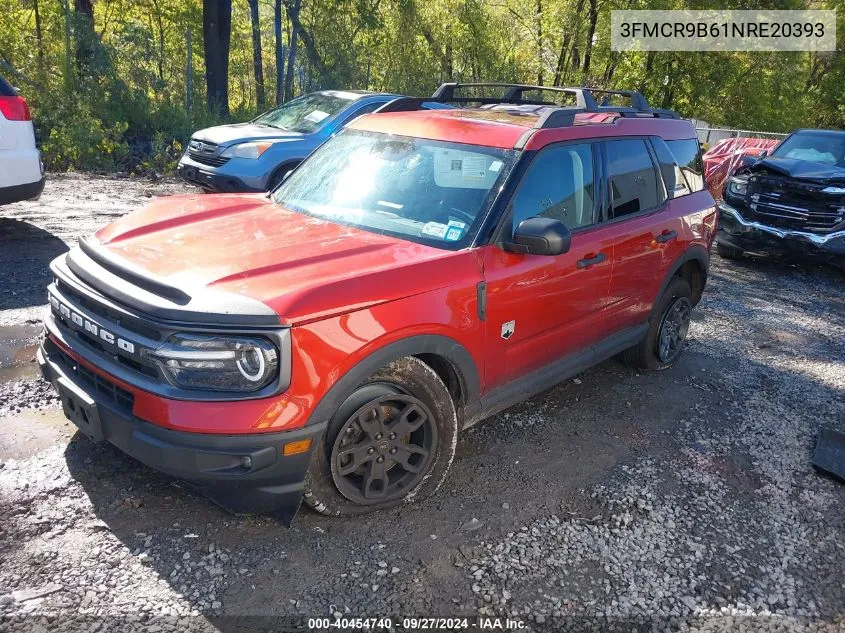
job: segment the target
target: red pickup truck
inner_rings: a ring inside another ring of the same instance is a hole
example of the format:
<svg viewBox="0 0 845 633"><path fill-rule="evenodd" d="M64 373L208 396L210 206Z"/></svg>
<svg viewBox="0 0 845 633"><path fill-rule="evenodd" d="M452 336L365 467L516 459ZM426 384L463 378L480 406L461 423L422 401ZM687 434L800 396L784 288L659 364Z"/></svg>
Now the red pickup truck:
<svg viewBox="0 0 845 633"><path fill-rule="evenodd" d="M481 88L504 88L503 97L459 96L477 90L479 85L445 84L430 98L472 107L422 111L421 99L401 98L362 118L324 144L270 194L194 195L164 198L113 223L53 262L45 340L38 354L44 376L59 390L66 415L94 441L107 441L151 467L193 483L215 501L235 511L273 511L290 521L302 500L322 514L348 515L404 503L434 492L446 477L462 429L618 353L642 369L665 369L677 359L707 279L710 249L716 230L716 207L703 182L699 145L692 124L669 111L651 109L639 93L623 91L605 97L630 99L630 106L600 105L590 89L487 84ZM576 102L565 107L531 96L549 91Z"/></svg>

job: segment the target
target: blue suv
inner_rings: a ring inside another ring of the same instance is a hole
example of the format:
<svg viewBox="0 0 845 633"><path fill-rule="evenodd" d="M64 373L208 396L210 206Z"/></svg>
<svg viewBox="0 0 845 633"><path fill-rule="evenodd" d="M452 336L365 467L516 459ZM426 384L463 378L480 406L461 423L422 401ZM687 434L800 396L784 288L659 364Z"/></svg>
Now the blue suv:
<svg viewBox="0 0 845 633"><path fill-rule="evenodd" d="M401 95L360 91L325 90L304 95L267 112L250 122L212 127L197 131L190 140L186 151L179 163L177 173L185 180L210 192L261 192L274 189L286 175L323 142L357 117L372 112ZM425 103L426 108L449 107L438 103Z"/></svg>

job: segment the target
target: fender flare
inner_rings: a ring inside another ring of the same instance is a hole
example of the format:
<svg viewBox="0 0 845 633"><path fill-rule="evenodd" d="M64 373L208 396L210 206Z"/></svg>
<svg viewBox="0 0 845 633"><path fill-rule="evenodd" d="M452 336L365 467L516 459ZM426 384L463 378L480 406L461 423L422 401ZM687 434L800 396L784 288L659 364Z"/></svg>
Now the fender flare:
<svg viewBox="0 0 845 633"><path fill-rule="evenodd" d="M393 342L375 350L347 371L328 391L319 402L310 415L306 425L318 424L329 420L344 400L365 380L379 369L393 361L403 357L424 354L437 354L452 364L460 380L465 403L477 400L480 392L480 379L478 369L472 356L465 347L453 339L442 335L416 335Z"/></svg>
<svg viewBox="0 0 845 633"><path fill-rule="evenodd" d="M676 259L662 283L659 290L651 305L656 305L659 300L678 271L682 266L690 261L697 261L702 267L704 271L704 283L706 284L707 277L709 270L710 255L707 249L700 245L692 245L681 255Z"/></svg>

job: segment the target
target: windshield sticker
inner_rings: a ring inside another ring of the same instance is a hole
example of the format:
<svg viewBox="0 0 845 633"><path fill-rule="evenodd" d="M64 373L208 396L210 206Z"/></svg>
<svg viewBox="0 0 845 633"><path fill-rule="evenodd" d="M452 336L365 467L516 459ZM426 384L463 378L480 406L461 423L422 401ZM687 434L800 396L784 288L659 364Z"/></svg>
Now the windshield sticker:
<svg viewBox="0 0 845 633"><path fill-rule="evenodd" d="M495 171L488 169L489 156L480 153L454 149L439 149L434 152L434 176L435 184L440 187L464 189L489 189L493 184L498 176Z"/></svg>
<svg viewBox="0 0 845 633"><path fill-rule="evenodd" d="M315 123L319 123L328 117L330 114L319 110L315 110L303 118L307 120Z"/></svg>
<svg viewBox="0 0 845 633"><path fill-rule="evenodd" d="M488 169L492 172L497 173L500 171L503 165L503 162L499 160L493 160Z"/></svg>
<svg viewBox="0 0 845 633"><path fill-rule="evenodd" d="M420 231L424 235L435 237L439 239L445 239L448 227L449 226L436 222L427 222Z"/></svg>
<svg viewBox="0 0 845 633"><path fill-rule="evenodd" d="M486 157L482 156L471 156L463 159L461 168L463 179L482 180L486 177L487 163Z"/></svg>
<svg viewBox="0 0 845 633"><path fill-rule="evenodd" d="M445 239L447 241L458 241L464 236L467 225L463 222L455 220L450 220L446 228Z"/></svg>

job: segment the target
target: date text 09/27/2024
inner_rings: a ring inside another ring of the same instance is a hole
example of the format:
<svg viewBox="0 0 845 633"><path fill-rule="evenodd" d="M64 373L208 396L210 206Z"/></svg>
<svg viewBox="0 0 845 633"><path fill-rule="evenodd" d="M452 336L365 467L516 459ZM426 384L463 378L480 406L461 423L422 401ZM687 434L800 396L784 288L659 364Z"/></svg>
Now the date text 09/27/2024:
<svg viewBox="0 0 845 633"><path fill-rule="evenodd" d="M309 630L361 630L384 631L398 630L415 631L464 631L487 630L524 630L527 626L527 622L518 619L480 616L472 618L466 617L404 617L400 620L387 617L371 617L309 618L307 624Z"/></svg>

